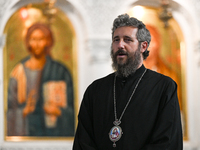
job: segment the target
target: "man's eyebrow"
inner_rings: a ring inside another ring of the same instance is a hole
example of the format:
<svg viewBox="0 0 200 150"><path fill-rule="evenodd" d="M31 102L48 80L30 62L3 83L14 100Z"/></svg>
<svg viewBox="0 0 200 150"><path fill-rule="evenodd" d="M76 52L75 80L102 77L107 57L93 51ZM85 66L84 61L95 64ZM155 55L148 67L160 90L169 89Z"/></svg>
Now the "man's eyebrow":
<svg viewBox="0 0 200 150"><path fill-rule="evenodd" d="M118 34L117 36L114 36L113 39L119 38Z"/></svg>
<svg viewBox="0 0 200 150"><path fill-rule="evenodd" d="M125 36L122 37L128 39L134 39L130 36L125 35ZM120 37L117 35L113 37L113 41L115 39L118 39Z"/></svg>
<svg viewBox="0 0 200 150"><path fill-rule="evenodd" d="M128 36L124 36L124 38L128 38L132 39L132 37Z"/></svg>

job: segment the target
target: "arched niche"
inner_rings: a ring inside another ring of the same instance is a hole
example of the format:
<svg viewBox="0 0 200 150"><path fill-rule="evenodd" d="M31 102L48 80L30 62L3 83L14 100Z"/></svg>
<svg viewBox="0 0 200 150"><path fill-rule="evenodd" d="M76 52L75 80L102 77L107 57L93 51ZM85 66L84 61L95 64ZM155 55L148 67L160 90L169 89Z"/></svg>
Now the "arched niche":
<svg viewBox="0 0 200 150"><path fill-rule="evenodd" d="M3 77L2 81L4 82L2 90L1 103L3 107L3 114L0 119L5 121L0 127L4 132L0 138L0 145L4 145L5 148L19 148L21 147L20 143L24 143L25 140L27 144L23 146L26 149L30 148L30 143L26 141L33 141L32 144L41 141L36 147L40 149L51 148L55 148L66 149L66 148L71 149L73 138L47 138L36 138L32 139L26 138L10 138L6 138L6 96L7 98L6 90L8 86L8 81L9 73L12 67L23 57L28 55L28 53L25 49L24 43L24 35L28 27L35 22L47 23L47 21L43 15L41 11L42 4L44 1L40 0L34 1L36 0L25 1L27 0L21 0L10 3L9 7L5 7L5 13L6 15L2 17L2 23L0 29L0 36L5 38L2 46L0 46L2 60L3 64L1 69L4 70ZM68 67L73 77L74 82L75 96L75 104L76 110L75 119L77 122L76 118L79 106L79 98L83 92L84 83L82 79L84 75L79 73L85 69L84 61L85 63L84 56L85 39L87 36L87 30L85 20L82 16L84 13L80 5L74 2L65 1L61 0L57 0L54 6L57 10L57 16L54 17L54 21L50 25L55 37L56 42L55 46L52 50L52 54L54 58ZM25 21L26 13L22 11L28 11L32 13L32 19L29 19L29 21ZM48 140L52 140L51 145L47 144ZM12 141L14 141L21 141L18 143ZM67 39L67 35L71 37ZM66 53L63 51L68 51Z"/></svg>
<svg viewBox="0 0 200 150"><path fill-rule="evenodd" d="M185 58L181 54L185 51L183 47L185 43L182 32L177 22L172 18L168 21L168 26L166 27L164 26L164 22L162 22L159 18L160 9L158 9L154 7L147 7L139 5L137 5L128 11L129 15L137 18L143 21L149 31L150 31L152 39L149 48L150 54L148 58L144 61L144 64L147 68L163 74L169 76L177 83L178 87L178 94L179 102L181 110L182 120L183 131L184 139L188 139L187 132L187 122L186 104L185 81L185 66L183 65L185 62Z"/></svg>

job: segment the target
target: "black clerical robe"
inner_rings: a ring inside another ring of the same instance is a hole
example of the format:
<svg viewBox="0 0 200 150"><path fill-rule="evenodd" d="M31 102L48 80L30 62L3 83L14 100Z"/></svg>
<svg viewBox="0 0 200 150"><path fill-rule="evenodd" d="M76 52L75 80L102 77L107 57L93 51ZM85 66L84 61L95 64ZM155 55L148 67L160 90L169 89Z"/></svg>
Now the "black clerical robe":
<svg viewBox="0 0 200 150"><path fill-rule="evenodd" d="M137 88L121 120L121 124L119 125L122 129L123 133L120 140L116 142L116 147L113 149L113 143L109 138L109 132L114 125L113 122L115 120L114 113L114 95L113 91L114 87L114 78L115 74L113 73L103 78L94 81L87 89L84 96L78 117L78 125L73 146L73 150L147 150L182 150L183 148L182 130L179 105L177 95L177 85L171 78L147 69L147 70ZM117 77L116 82L116 102L117 118L119 118L138 81L145 69L143 65L132 75L127 78L123 78Z"/></svg>

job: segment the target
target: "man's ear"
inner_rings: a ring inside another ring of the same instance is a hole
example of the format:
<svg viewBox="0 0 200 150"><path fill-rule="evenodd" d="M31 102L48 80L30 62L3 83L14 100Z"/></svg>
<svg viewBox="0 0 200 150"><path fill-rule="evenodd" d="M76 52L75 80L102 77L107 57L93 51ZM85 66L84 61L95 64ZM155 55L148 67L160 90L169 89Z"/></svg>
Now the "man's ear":
<svg viewBox="0 0 200 150"><path fill-rule="evenodd" d="M141 49L140 50L142 53L147 49L148 45L147 41L145 41L141 43Z"/></svg>

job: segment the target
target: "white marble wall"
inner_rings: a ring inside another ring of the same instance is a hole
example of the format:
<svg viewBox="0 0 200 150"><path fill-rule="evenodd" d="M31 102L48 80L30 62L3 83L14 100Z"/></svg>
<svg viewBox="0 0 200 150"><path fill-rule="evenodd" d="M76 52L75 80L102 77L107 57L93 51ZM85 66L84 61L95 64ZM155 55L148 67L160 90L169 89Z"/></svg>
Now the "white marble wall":
<svg viewBox="0 0 200 150"><path fill-rule="evenodd" d="M81 101L84 92L87 86L95 79L106 75L111 72L112 72L110 56L111 30L113 19L120 14L124 13L132 6L138 4L149 6L159 6L159 0L85 0L57 0L56 6L63 10L68 16L74 25L78 39L78 76L79 94L78 99ZM185 69L187 92L187 96L188 128L189 137L188 141L184 141L184 150L200 150L200 117L199 113L200 103L200 94L199 90L200 78L199 79L200 71L200 21L199 17L200 13L200 0L175 0L170 1L174 17L181 27L186 43L184 52L186 59ZM72 149L72 141L38 141L16 142L8 142L4 140L4 113L3 90L3 48L5 36L3 33L4 28L9 18L18 8L31 2L40 2L43 0L0 0L0 123L0 150L68 150Z"/></svg>

